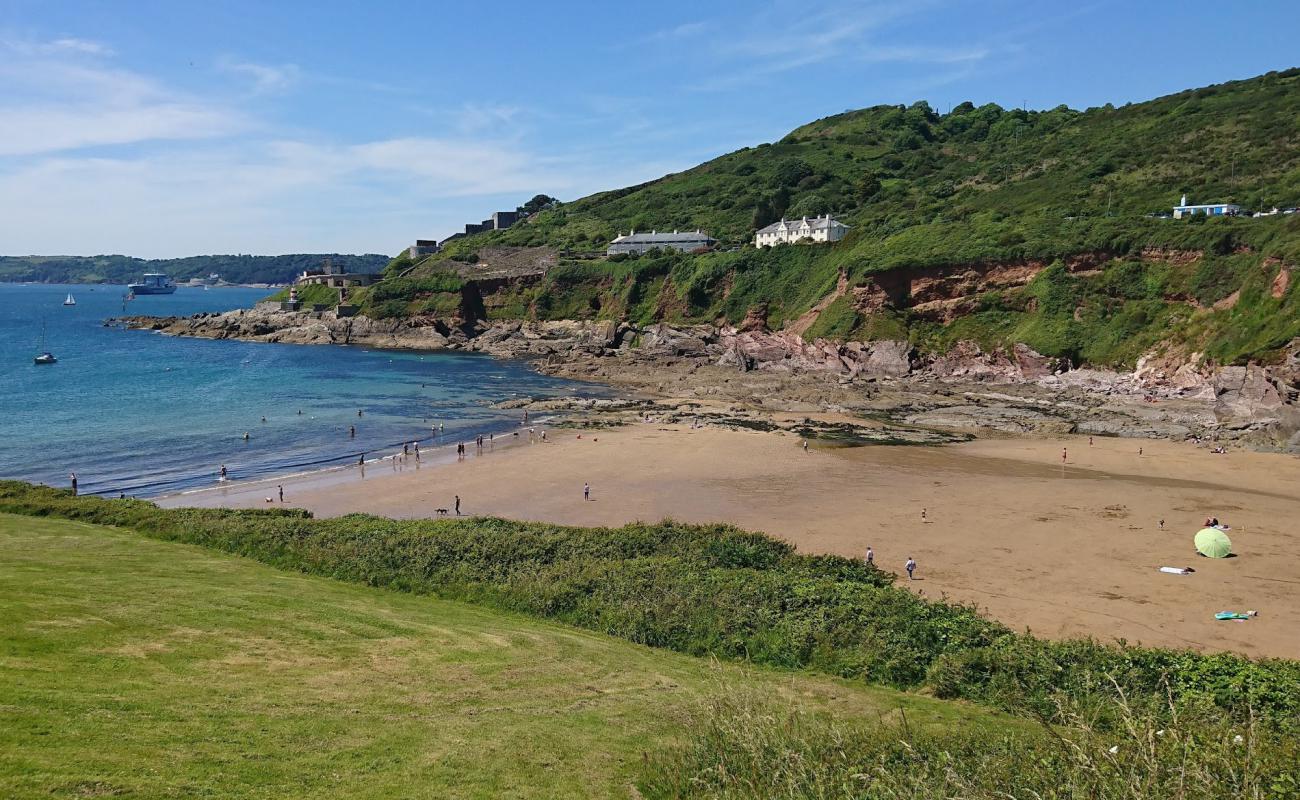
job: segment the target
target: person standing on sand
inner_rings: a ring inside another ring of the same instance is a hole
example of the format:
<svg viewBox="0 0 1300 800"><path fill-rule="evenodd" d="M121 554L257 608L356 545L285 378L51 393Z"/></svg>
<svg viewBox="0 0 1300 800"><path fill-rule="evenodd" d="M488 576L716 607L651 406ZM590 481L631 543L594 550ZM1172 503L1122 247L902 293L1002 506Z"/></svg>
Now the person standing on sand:
<svg viewBox="0 0 1300 800"><path fill-rule="evenodd" d="M454 495L454 508L456 516L461 516L460 500L459 495Z"/></svg>
<svg viewBox="0 0 1300 800"><path fill-rule="evenodd" d="M866 564L874 567L874 550L869 545L866 550Z"/></svg>
<svg viewBox="0 0 1300 800"><path fill-rule="evenodd" d="M279 501L282 503L284 502L284 491L282 485L277 485Z"/></svg>
<svg viewBox="0 0 1300 800"><path fill-rule="evenodd" d="M584 483L583 493L585 502L590 500L589 494L590 496L590 487L588 483Z"/></svg>
<svg viewBox="0 0 1300 800"><path fill-rule="evenodd" d="M1090 447L1094 446L1093 445L1093 437L1089 435L1089 439L1088 442Z"/></svg>
<svg viewBox="0 0 1300 800"><path fill-rule="evenodd" d="M921 518L922 522L926 522L927 520L927 511L924 507L921 511Z"/></svg>
<svg viewBox="0 0 1300 800"><path fill-rule="evenodd" d="M1165 526L1165 521L1163 518L1159 520L1159 526L1160 530L1164 530Z"/></svg>
<svg viewBox="0 0 1300 800"><path fill-rule="evenodd" d="M914 580L914 571L916 567L916 561L910 555L905 564L905 568L909 576L909 580Z"/></svg>
<svg viewBox="0 0 1300 800"><path fill-rule="evenodd" d="M1139 447L1139 456L1143 456L1144 450L1142 447Z"/></svg>
<svg viewBox="0 0 1300 800"><path fill-rule="evenodd" d="M1063 447L1062 452L1062 463L1063 465L1067 462L1068 454L1068 449Z"/></svg>
<svg viewBox="0 0 1300 800"><path fill-rule="evenodd" d="M806 439L801 441L801 446L805 453L807 453L809 448L808 442Z"/></svg>
<svg viewBox="0 0 1300 800"><path fill-rule="evenodd" d="M75 472L71 472L69 478L70 476L70 482L72 494L76 497L78 494L78 480L77 476Z"/></svg>

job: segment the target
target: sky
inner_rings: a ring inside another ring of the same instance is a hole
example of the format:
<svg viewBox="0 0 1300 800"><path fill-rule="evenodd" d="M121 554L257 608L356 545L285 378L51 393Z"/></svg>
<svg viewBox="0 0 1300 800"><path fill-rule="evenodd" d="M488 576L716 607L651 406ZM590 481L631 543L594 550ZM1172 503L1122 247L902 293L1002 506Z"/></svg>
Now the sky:
<svg viewBox="0 0 1300 800"><path fill-rule="evenodd" d="M800 124L849 109L924 99L941 112L962 101L1040 108L1116 105L1300 65L1300 4L1292 2L1194 3L959 1L860 2L659 0L655 2L342 2L135 0L0 0L0 254L123 254L158 258L212 253L397 252L417 238L439 238L542 192L566 200L659 177L733 150L775 140Z"/></svg>

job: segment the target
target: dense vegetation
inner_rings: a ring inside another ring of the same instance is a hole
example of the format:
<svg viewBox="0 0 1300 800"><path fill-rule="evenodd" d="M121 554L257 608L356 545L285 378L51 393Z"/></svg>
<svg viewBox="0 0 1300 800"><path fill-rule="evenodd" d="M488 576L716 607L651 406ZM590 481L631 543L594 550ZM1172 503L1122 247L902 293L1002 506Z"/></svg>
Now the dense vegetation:
<svg viewBox="0 0 1300 800"><path fill-rule="evenodd" d="M495 519L398 521L361 515L315 521L304 512L161 509L142 501L75 498L63 490L0 481L0 512L53 516L128 527L159 538L204 545L290 569L371 585L471 601L554 619L651 646L793 669L807 669L904 689L925 688L941 698L963 698L1016 713L1058 722L1062 707L1079 708L1104 728L1123 724L1114 701L1121 696L1150 710L1171 701L1175 708L1216 709L1234 719L1256 718L1284 728L1294 725L1300 712L1300 663L1072 641L1049 642L1013 632L963 606L925 600L892 585L893 576L845 558L796 554L787 543L726 526L630 525L616 530L575 528Z"/></svg>
<svg viewBox="0 0 1300 800"><path fill-rule="evenodd" d="M797 129L777 143L744 149L651 182L555 205L511 229L458 239L440 259L469 259L485 245L548 245L573 254L596 253L619 231L704 228L723 241L719 251L700 255L665 254L563 262L540 282L507 286L485 301L488 316L607 318L637 322L738 320L758 309L775 328L795 319L834 290L842 274L851 287L870 286L874 276L930 270L952 276L979 265L1092 262L1079 276L1057 268L1032 286L996 291L976 288L951 315L936 314L901 296L884 310L856 305L851 295L836 301L807 333L835 339L907 338L923 350L943 350L960 338L995 347L1019 340L1048 355L1101 364L1130 365L1145 348L1168 339L1221 363L1271 358L1300 332L1300 279L1273 291L1281 269L1300 264L1300 213L1258 218L1162 219L1186 192L1191 202L1230 201L1258 210L1300 205L1300 70L1290 70L1115 108L1033 111L963 103L942 114L924 104L882 106L828 117ZM784 214L791 217L831 212L854 227L847 239L833 246L784 246L756 252L749 244L754 228ZM393 272L412 267L402 256Z"/></svg>
<svg viewBox="0 0 1300 800"><path fill-rule="evenodd" d="M119 255L81 256L0 256L0 281L56 283L108 283L123 284L138 280L144 272L162 272L177 281L208 277L212 273L218 273L222 280L231 283L287 283L307 269L318 269L326 260L350 272L378 273L390 259L385 255L292 254L273 256L238 255L209 255L180 258L147 260Z"/></svg>
<svg viewBox="0 0 1300 800"><path fill-rule="evenodd" d="M1114 800L1253 798L1300 799L1300 742L1263 725L1235 722L1205 711L1158 714L1119 703L1120 728L1098 730L1086 715L1068 711L1065 725L1035 731L950 729L938 731L918 725L905 714L869 725L807 713L739 690L713 699L696 715L689 743L665 753L656 754L640 787L644 796L655 800L684 797L734 798L738 800L855 800L859 798L999 800L1010 798L1104 798Z"/></svg>

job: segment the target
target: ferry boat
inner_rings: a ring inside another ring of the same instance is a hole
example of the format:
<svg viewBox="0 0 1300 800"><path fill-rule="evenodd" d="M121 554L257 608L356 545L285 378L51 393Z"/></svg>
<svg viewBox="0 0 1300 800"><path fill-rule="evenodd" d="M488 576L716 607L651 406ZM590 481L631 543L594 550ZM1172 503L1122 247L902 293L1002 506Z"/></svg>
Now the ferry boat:
<svg viewBox="0 0 1300 800"><path fill-rule="evenodd" d="M145 273L140 282L128 284L129 293L136 296L145 295L152 295L171 294L175 292L177 287L164 273Z"/></svg>

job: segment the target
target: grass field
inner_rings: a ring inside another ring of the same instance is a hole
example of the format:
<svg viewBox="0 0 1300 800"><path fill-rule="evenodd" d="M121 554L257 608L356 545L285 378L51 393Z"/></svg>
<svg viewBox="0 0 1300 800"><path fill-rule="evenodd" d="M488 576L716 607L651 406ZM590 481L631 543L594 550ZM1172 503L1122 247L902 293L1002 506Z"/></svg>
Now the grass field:
<svg viewBox="0 0 1300 800"><path fill-rule="evenodd" d="M909 722L948 728L956 723L1003 728L1006 723L978 709L829 679L720 665L583 631L466 605L282 572L258 563L110 528L60 520L0 515L0 797L117 797L629 797L646 755L683 740L687 721L703 698L738 685L847 720L871 720L905 711Z"/></svg>

